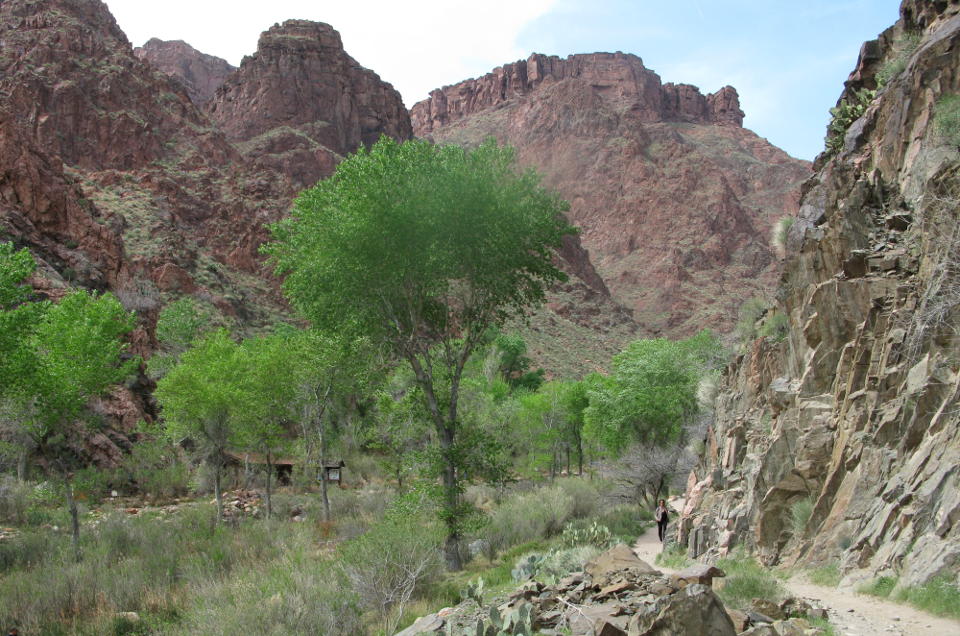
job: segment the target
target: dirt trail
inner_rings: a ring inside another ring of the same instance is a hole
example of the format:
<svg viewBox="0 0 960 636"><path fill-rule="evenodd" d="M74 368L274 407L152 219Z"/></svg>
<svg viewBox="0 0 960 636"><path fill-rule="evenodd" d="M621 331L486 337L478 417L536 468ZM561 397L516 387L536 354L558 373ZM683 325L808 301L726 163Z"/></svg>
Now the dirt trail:
<svg viewBox="0 0 960 636"><path fill-rule="evenodd" d="M828 588L810 583L805 574L801 573L784 582L788 595L814 601L828 611L830 621L839 636L875 636L879 635L904 636L960 636L960 622L934 616L909 606L858 593L849 588ZM633 547L637 556L667 574L674 574L676 570L657 565L653 562L663 547L657 536L657 527L653 526L637 539Z"/></svg>

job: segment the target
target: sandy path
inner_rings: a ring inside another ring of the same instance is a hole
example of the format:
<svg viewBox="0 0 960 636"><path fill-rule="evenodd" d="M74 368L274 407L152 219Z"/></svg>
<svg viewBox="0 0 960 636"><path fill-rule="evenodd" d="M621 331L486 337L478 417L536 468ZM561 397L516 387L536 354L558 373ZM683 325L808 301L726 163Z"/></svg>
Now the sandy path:
<svg viewBox="0 0 960 636"><path fill-rule="evenodd" d="M858 593L848 588L831 588L813 585L802 572L783 583L789 595L817 602L816 604L827 609L830 621L839 636L875 636L879 635L904 636L960 636L960 622L934 616L909 606ZM667 574L674 574L675 570L657 565L653 562L663 547L657 536L657 527L653 526L637 539L634 549L638 557Z"/></svg>

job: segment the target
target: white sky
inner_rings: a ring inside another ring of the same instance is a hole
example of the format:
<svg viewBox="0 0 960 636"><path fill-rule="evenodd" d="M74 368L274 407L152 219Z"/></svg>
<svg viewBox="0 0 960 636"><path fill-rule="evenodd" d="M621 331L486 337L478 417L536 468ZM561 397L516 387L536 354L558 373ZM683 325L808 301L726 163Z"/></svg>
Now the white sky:
<svg viewBox="0 0 960 636"><path fill-rule="evenodd" d="M140 0L104 0L133 46L139 46L152 37L168 40L183 40L202 52L218 56L238 67L243 56L254 53L260 33L276 23L295 18L329 23L340 32L347 53L399 90L407 107L427 97L430 90L484 74L504 63L527 57L529 52L516 47L517 37L524 26L550 9L558 0L430 0L400 1L366 0L362 2L319 0L166 0L159 2Z"/></svg>

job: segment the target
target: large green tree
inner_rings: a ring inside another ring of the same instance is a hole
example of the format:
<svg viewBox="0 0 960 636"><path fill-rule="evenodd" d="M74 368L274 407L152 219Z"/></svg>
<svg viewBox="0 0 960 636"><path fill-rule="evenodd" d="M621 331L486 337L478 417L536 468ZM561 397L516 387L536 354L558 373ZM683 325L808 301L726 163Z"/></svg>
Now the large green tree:
<svg viewBox="0 0 960 636"><path fill-rule="evenodd" d="M250 393L245 385L247 380L243 352L226 330L217 330L202 337L188 350L181 354L179 361L157 384L155 395L161 405L167 434L174 440L191 439L204 462L213 470L215 495L218 520L223 518L221 475L228 449L241 443L242 424L248 415Z"/></svg>
<svg viewBox="0 0 960 636"><path fill-rule="evenodd" d="M688 423L698 410L697 389L702 376L723 361L723 351L716 337L708 331L704 331L686 340L648 339L635 341L613 359L612 374L597 381L588 389L589 405L584 412L584 434L615 453L619 453L632 443L660 445L680 440L684 423Z"/></svg>
<svg viewBox="0 0 960 636"><path fill-rule="evenodd" d="M573 231L561 215L567 204L540 186L536 174L517 170L513 151L489 141L472 150L417 141L400 143L384 137L369 150L362 149L338 165L335 175L299 195L290 217L272 227L275 241L266 247L284 281L284 289L296 307L322 331L356 331L388 346L412 368L440 442L443 464L444 513L448 533L445 550L450 569L462 567L458 547L461 482L457 464L458 396L464 367L489 327L499 325L543 301L547 285L565 278L554 262L554 250L560 247L563 236Z"/></svg>
<svg viewBox="0 0 960 636"><path fill-rule="evenodd" d="M79 516L72 489L72 471L78 459L69 439L72 433L91 419L88 407L90 400L131 375L139 365L139 359L125 354L128 346L123 339L133 328L135 320L111 293L100 295L82 290L70 292L59 303L31 302L32 289L24 282L35 267L31 256L24 250L17 251L8 243L0 246L0 398L7 413L4 435L24 449L41 457L61 478L71 516L75 557L79 558Z"/></svg>

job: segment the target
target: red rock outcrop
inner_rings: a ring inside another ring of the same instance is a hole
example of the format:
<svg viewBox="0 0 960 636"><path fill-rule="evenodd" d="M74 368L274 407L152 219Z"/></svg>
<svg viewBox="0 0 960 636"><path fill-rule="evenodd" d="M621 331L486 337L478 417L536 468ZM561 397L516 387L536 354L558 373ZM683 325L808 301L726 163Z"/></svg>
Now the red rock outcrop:
<svg viewBox="0 0 960 636"><path fill-rule="evenodd" d="M729 86L705 97L695 86L665 83L635 55L600 53L560 58L535 54L525 61L505 65L482 77L433 91L429 99L415 105L410 112L416 135L446 143L475 144L490 136L516 147L522 163L536 168L572 204L568 217L582 229L581 239L599 273L616 300L631 309L637 322L659 334L685 335L705 327L728 330L743 299L774 286L776 260L768 243L776 218L796 213L800 182L809 175L809 163L792 158L742 126L743 115L735 89Z"/></svg>
<svg viewBox="0 0 960 636"><path fill-rule="evenodd" d="M164 73L177 79L182 83L191 99L197 104L203 104L213 96L216 90L236 68L221 58L203 53L181 40L168 41L152 38L142 46L134 49L135 56L146 61Z"/></svg>
<svg viewBox="0 0 960 636"><path fill-rule="evenodd" d="M618 52L573 55L566 58L534 54L527 59L504 65L481 77L432 91L429 99L415 104L411 110L411 117L417 136L423 136L436 128L529 94L543 83L575 79L589 85L608 102L628 102L637 120L646 122L671 121L708 124L713 123L742 126L743 115L736 90L728 86L712 95L702 95L697 87L686 84L662 84L658 75L645 67L638 56Z"/></svg>
<svg viewBox="0 0 960 636"><path fill-rule="evenodd" d="M371 145L383 134L402 140L412 137L410 119L399 93L372 71L362 67L344 51L339 33L328 24L289 19L281 25L275 25L261 35L256 53L244 58L238 71L226 80L206 106L209 116L245 153L259 164L273 167L291 176L299 186L307 186L332 173L337 161L363 144Z"/></svg>
<svg viewBox="0 0 960 636"><path fill-rule="evenodd" d="M937 128L938 112L960 93L960 3L903 0L898 22L865 46L840 98L852 102L855 91L879 89L845 133L841 149L818 156L815 175L805 183L799 216L786 239L788 255L775 297L779 300L763 320L785 324L785 338L759 338L727 370L719 389L705 453L689 478L685 510L678 524L678 541L693 557L712 558L743 547L766 563L811 568L827 564L840 570L843 587L878 576L892 577L897 592L934 581L954 582L960 565L960 357L960 270L956 254L960 253L960 161L956 142ZM878 70L901 69L879 87Z"/></svg>

